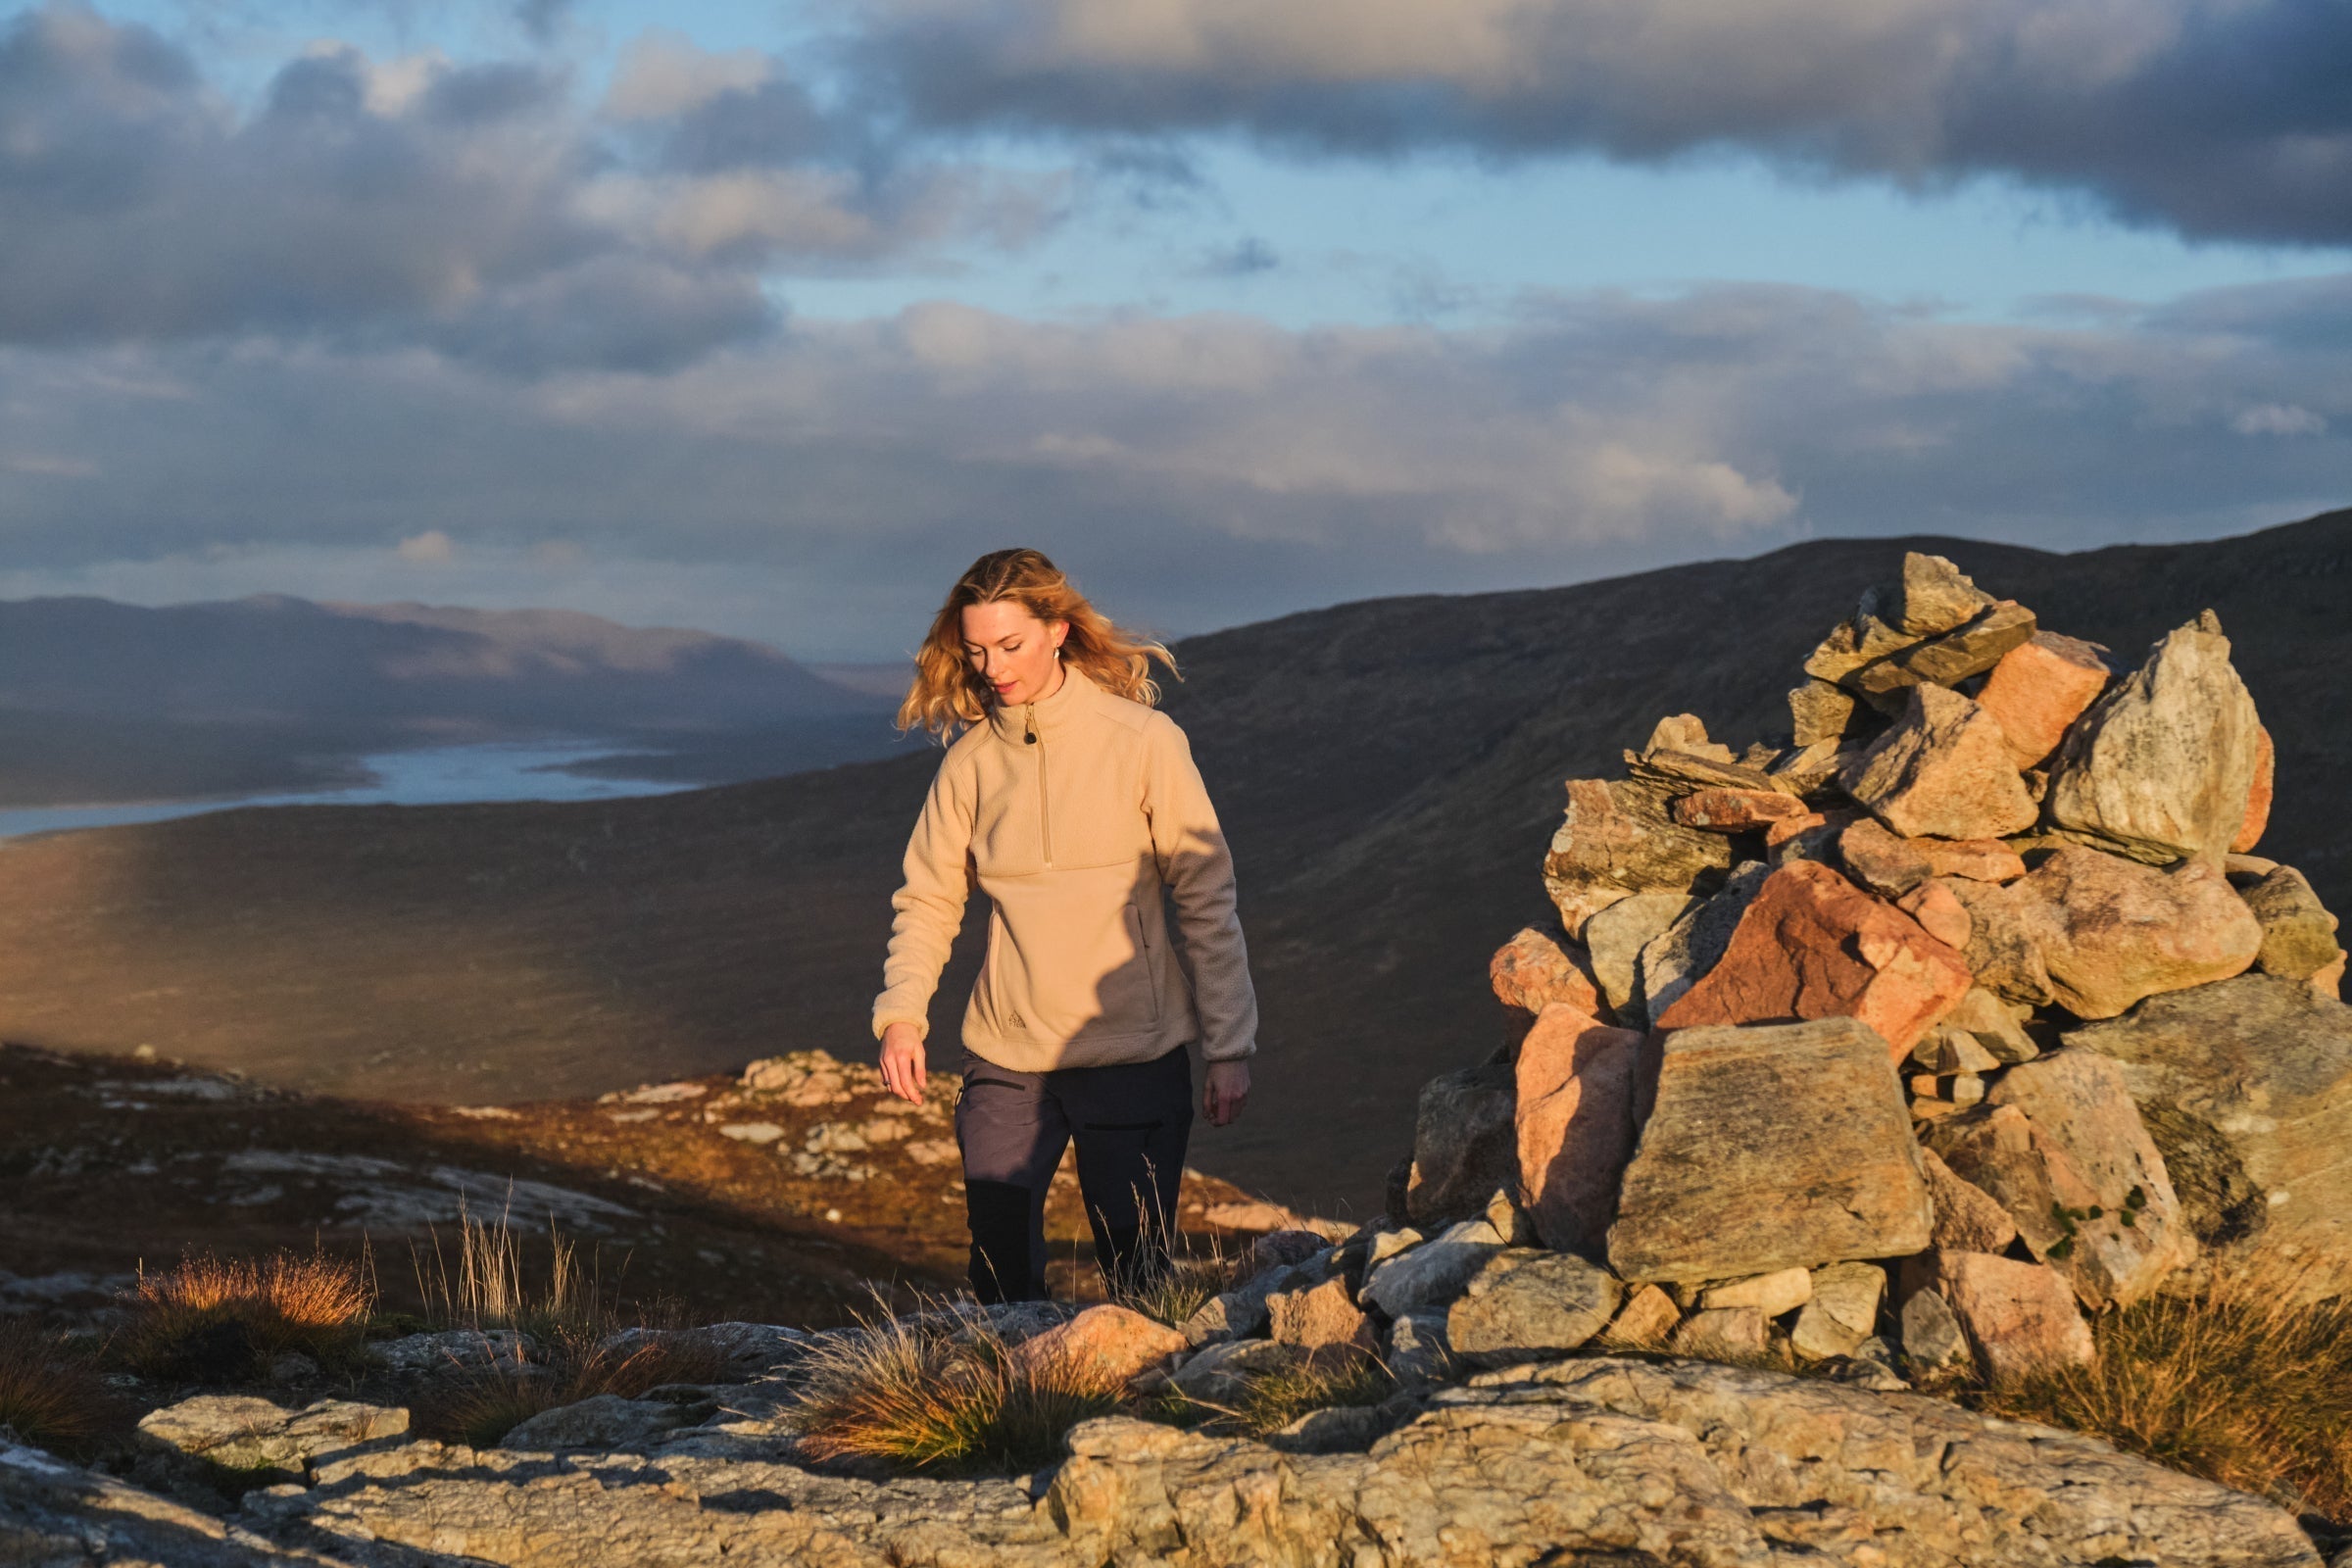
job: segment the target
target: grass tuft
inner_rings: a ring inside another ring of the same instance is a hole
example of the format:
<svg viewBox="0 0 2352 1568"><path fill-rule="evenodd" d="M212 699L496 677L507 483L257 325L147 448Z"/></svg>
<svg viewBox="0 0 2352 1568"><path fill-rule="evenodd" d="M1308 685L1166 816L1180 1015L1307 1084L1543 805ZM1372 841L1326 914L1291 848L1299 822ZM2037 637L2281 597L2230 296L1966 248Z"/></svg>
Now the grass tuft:
<svg viewBox="0 0 2352 1568"><path fill-rule="evenodd" d="M526 1277L523 1239L513 1226L511 1209L485 1221L461 1208L454 1265L444 1250L439 1230L430 1232L430 1253L412 1245L412 1264L428 1318L444 1327L514 1328L529 1333L559 1333L573 1326L605 1324L616 1316L603 1290L600 1273L582 1268L577 1247L549 1224L549 1262L542 1283L533 1286Z"/></svg>
<svg viewBox="0 0 2352 1568"><path fill-rule="evenodd" d="M493 1446L517 1424L545 1411L603 1394L633 1399L664 1385L725 1381L730 1371L718 1346L691 1334L661 1334L615 1344L626 1327L676 1327L624 1319L594 1268L583 1268L576 1246L549 1225L549 1265L537 1284L525 1265L523 1242L507 1212L484 1222L462 1210L454 1265L435 1233L429 1253L413 1249L413 1267L431 1321L444 1327L519 1330L524 1339L514 1354L494 1356L487 1366L447 1378L416 1401L416 1426L421 1435L479 1447Z"/></svg>
<svg viewBox="0 0 2352 1568"><path fill-rule="evenodd" d="M86 1361L68 1352L55 1337L24 1323L0 1324L0 1425L29 1445L82 1459L126 1422L127 1411Z"/></svg>
<svg viewBox="0 0 2352 1568"><path fill-rule="evenodd" d="M110 1346L112 1354L132 1370L153 1377L211 1383L245 1381L266 1375L271 1360L286 1353L305 1354L323 1368L346 1368L358 1360L375 1296L363 1265L316 1251L306 1254L281 1251L260 1260L193 1253L168 1272L141 1276L129 1301L127 1319Z"/></svg>
<svg viewBox="0 0 2352 1568"><path fill-rule="evenodd" d="M1293 1369L1272 1371L1250 1379L1247 1396L1231 1419L1246 1433L1259 1438L1275 1432L1313 1410L1338 1406L1377 1405L1395 1392L1395 1380L1377 1360L1366 1355L1348 1357L1337 1365L1308 1362Z"/></svg>
<svg viewBox="0 0 2352 1568"><path fill-rule="evenodd" d="M1135 1288L1114 1294L1114 1300L1166 1326L1180 1328L1220 1293L1233 1288L1234 1263L1219 1252L1203 1257L1173 1257L1168 1265Z"/></svg>
<svg viewBox="0 0 2352 1568"><path fill-rule="evenodd" d="M2125 1449L2343 1524L2352 1524L2352 1298L2306 1298L2307 1271L2275 1262L2222 1277L2199 1297L2156 1297L2093 1321L2097 1365L1977 1390L1969 1401L1994 1414L2060 1426L2099 1436Z"/></svg>
<svg viewBox="0 0 2352 1568"><path fill-rule="evenodd" d="M871 1317L850 1332L830 1337L799 1366L804 1387L790 1420L803 1451L815 1460L878 1460L898 1469L955 1473L1027 1470L1061 1458L1066 1433L1079 1422L1117 1409L1117 1397L1054 1361L1033 1367L1014 1355L984 1315L959 1318L935 1309L911 1318Z"/></svg>

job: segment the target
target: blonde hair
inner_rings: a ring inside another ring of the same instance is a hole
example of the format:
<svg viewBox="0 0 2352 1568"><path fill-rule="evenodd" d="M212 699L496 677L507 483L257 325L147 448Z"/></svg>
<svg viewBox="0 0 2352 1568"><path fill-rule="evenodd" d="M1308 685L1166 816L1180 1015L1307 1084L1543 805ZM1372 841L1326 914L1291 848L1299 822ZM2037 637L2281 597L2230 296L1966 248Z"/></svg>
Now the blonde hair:
<svg viewBox="0 0 2352 1568"><path fill-rule="evenodd" d="M1021 548L994 552L976 560L952 588L915 656L915 675L896 717L901 732L922 727L944 740L959 727L982 721L992 693L965 654L959 617L965 607L1006 601L1018 604L1042 621L1067 623L1060 659L1111 694L1147 705L1157 705L1161 690L1150 676L1150 662L1155 659L1180 680L1173 655L1158 641L1126 633L1094 608L1062 571L1038 550Z"/></svg>

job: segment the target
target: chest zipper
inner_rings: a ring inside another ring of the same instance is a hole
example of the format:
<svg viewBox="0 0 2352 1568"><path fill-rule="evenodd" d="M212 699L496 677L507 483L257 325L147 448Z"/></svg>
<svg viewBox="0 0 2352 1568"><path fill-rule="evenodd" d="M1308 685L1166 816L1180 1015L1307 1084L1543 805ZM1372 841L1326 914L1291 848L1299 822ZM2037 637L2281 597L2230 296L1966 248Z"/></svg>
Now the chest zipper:
<svg viewBox="0 0 2352 1568"><path fill-rule="evenodd" d="M1035 720L1034 705L1027 705L1024 743L1037 748L1039 815L1044 865L1050 869L1054 862L1051 830L1050 808L1045 750Z"/></svg>

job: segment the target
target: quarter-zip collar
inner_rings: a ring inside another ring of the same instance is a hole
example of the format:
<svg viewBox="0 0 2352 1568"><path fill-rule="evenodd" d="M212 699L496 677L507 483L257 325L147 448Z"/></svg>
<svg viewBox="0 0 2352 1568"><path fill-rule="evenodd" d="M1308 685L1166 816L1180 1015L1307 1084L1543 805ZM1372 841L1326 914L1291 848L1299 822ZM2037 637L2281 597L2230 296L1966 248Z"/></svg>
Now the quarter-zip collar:
<svg viewBox="0 0 2352 1568"><path fill-rule="evenodd" d="M1043 739L1056 734L1074 721L1095 689L1086 675L1073 664L1064 664L1061 685L1050 696L1029 704L1015 705L991 704L988 720L998 739L1022 747L1032 731Z"/></svg>

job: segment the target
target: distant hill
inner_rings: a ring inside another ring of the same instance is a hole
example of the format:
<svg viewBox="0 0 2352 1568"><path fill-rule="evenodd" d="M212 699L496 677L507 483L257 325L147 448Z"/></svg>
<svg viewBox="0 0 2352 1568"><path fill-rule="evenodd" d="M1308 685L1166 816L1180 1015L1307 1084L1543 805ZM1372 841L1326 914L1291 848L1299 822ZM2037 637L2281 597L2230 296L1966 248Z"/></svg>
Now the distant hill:
<svg viewBox="0 0 2352 1568"><path fill-rule="evenodd" d="M651 748L699 747L707 753L697 779L755 776L759 765L813 766L889 750L886 700L825 678L762 644L697 631L630 627L579 612L540 610L493 612L418 605L319 604L279 595L149 609L87 597L0 602L0 804L102 801L318 786L349 777L357 754L442 741L567 734L608 737Z"/></svg>
<svg viewBox="0 0 2352 1568"><path fill-rule="evenodd" d="M1255 1097L1241 1125L1197 1139L1195 1163L1320 1213L1377 1207L1380 1176L1407 1140L1414 1093L1430 1073L1484 1056L1498 1027L1483 972L1492 948L1546 908L1537 870L1568 778L1606 769L1665 712L1694 711L1735 747L1783 726L1782 697L1805 653L1909 547L1948 554L1989 590L2025 601L2054 629L2105 643L2126 661L2203 607L2217 610L2278 746L2278 798L2265 851L2304 867L2332 907L2352 910L2352 536L2351 511L2232 540L2060 555L1951 539L1814 541L1751 561L1705 563L1575 587L1358 603L1188 640L1169 709L1186 726L1234 843L1264 1020ZM71 1049L156 1049L325 1092L451 1102L575 1096L807 1046L860 1053L903 846L935 761L917 756L662 798L534 807L315 808L230 813L18 843L0 854L0 1038ZM933 1017L950 1052L974 946L967 938Z"/></svg>

